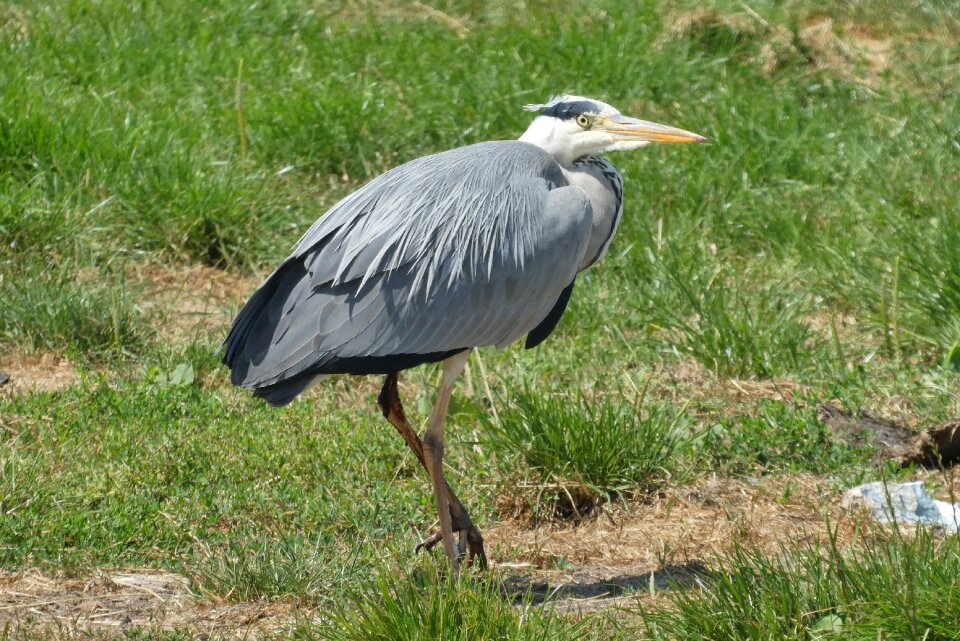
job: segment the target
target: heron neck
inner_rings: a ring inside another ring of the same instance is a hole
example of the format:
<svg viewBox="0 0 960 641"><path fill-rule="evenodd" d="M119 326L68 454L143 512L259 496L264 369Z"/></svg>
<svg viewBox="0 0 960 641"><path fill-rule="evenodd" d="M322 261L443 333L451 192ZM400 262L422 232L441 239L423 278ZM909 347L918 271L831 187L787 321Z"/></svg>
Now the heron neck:
<svg viewBox="0 0 960 641"><path fill-rule="evenodd" d="M529 143L541 148L549 154L562 166L568 168L572 167L577 157L575 151L569 148L566 137L559 135L556 129L556 119L542 116L538 116L521 136L518 141Z"/></svg>
<svg viewBox="0 0 960 641"><path fill-rule="evenodd" d="M623 194L623 183L622 176L613 164L599 156L592 155L579 158L569 167L561 167L569 184L583 189L591 203L593 214L593 222L591 235L587 249L578 271L582 271L599 261L605 254L617 230L622 216Z"/></svg>

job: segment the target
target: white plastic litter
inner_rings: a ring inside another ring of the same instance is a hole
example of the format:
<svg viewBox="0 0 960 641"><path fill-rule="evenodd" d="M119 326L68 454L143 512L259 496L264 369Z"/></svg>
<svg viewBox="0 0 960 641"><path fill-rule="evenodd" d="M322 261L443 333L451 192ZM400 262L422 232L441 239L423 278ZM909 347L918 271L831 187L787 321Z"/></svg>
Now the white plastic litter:
<svg viewBox="0 0 960 641"><path fill-rule="evenodd" d="M895 483L873 482L858 486L847 491L844 495L842 503L844 508L864 507L872 512L873 516L882 523L889 523L893 521L911 525L921 524L940 527L950 532L957 532L960 527L960 503L951 503L934 499L928 494L921 480L903 483Z"/></svg>

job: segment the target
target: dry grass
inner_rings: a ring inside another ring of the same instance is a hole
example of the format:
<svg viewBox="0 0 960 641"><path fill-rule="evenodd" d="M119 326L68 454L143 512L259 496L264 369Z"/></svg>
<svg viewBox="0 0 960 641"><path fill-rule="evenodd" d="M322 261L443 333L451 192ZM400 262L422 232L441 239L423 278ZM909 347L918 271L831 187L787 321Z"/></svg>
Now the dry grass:
<svg viewBox="0 0 960 641"><path fill-rule="evenodd" d="M745 13L725 14L712 9L680 14L674 17L670 28L665 31L665 38L694 37L709 31L721 30L738 39L759 42L759 47L752 58L767 73L772 73L786 63L793 61L802 61L815 71L828 69L844 78L866 86L880 85L881 76L890 68L889 60L893 52L893 38L875 36L865 27L851 23L837 24L827 16L811 16L795 31L770 23L750 8L745 6Z"/></svg>
<svg viewBox="0 0 960 641"><path fill-rule="evenodd" d="M787 378L759 380L728 378L719 376L701 363L693 359L686 359L679 362L666 365L654 370L651 376L648 392L651 398L668 402L678 406L689 404L689 410L694 416L701 412L710 413L703 407L707 405L723 407L726 415L735 415L752 407L760 400L773 400L790 403L807 392L807 387Z"/></svg>
<svg viewBox="0 0 960 641"><path fill-rule="evenodd" d="M682 487L670 488L648 502L614 507L574 525L556 523L533 528L509 520L484 532L488 540L497 544L491 555L506 584L516 591L532 590L537 598L554 599L565 612L585 614L631 603L641 597L649 606L660 602L665 591L696 578L712 561L730 552L735 542L773 554L800 541L826 541L830 526L842 546L854 542L869 516L841 508L841 492L829 488L824 478L803 474L777 478L741 479L709 476ZM204 637L253 639L282 631L298 621L322 618L323 610L285 602L260 601L233 603L211 601L192 592L185 576L149 569L103 570L93 577L69 579L44 575L35 571L0 574L0 628L8 624L20 630L52 631L67 639L86 635L129 636L136 628L185 630ZM916 474L938 498L960 497L960 477L930 471Z"/></svg>
<svg viewBox="0 0 960 641"><path fill-rule="evenodd" d="M275 631L292 622L294 608L290 604L262 602L232 604L204 602L191 592L187 578L172 573L147 569L104 571L95 576L82 579L66 579L46 576L34 571L0 574L0 629L10 625L21 632L29 630L44 631L48 636L69 638L86 637L91 634L124 637L139 629L186 629L200 638L256 638L263 633Z"/></svg>
<svg viewBox="0 0 960 641"><path fill-rule="evenodd" d="M129 276L144 287L138 303L159 338L166 341L181 341L207 334L224 334L228 330L234 314L247 297L264 279L259 276L247 276L207 266L185 266L150 264L139 266Z"/></svg>
<svg viewBox="0 0 960 641"><path fill-rule="evenodd" d="M11 352L0 356L0 372L4 372L10 376L9 382L0 389L0 393L19 394L52 391L65 388L79 382L80 376L74 363L64 356L50 353L26 354Z"/></svg>
<svg viewBox="0 0 960 641"><path fill-rule="evenodd" d="M841 548L852 544L877 525L869 514L842 508L842 492L829 487L824 478L803 474L777 478L739 479L709 476L687 486L669 489L650 502L615 508L572 526L559 523L531 528L520 522L505 522L485 533L490 540L499 542L496 556L512 559L499 565L509 574L523 577L522 583L545 597L556 594L567 610L583 613L614 607L642 598L649 607L656 607L664 591L693 580L712 562L731 553L736 544L775 555L802 542L826 544L831 533ZM956 474L920 470L913 477L924 482L934 497L952 501L960 498L960 479Z"/></svg>
<svg viewBox="0 0 960 641"><path fill-rule="evenodd" d="M559 522L532 528L519 521L506 522L487 532L488 539L497 542L503 556L510 558L543 578L555 581L575 581L575 574L607 579L630 574L645 574L662 567L681 565L711 559L728 550L734 540L770 551L790 540L823 537L826 532L826 517L846 535L851 536L856 522L839 509L839 493L825 490L825 480L808 474L788 477L744 480L711 476L682 487L668 489L648 502L610 509L573 527ZM573 572L556 567L567 564L577 569Z"/></svg>

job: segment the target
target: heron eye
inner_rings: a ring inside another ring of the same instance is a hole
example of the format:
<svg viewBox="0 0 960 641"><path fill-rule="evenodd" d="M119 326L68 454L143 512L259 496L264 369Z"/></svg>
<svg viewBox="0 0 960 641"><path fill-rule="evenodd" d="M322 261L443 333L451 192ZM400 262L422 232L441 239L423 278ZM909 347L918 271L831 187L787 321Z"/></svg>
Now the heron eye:
<svg viewBox="0 0 960 641"><path fill-rule="evenodd" d="M576 123L583 128L589 127L591 121L589 117L585 114L581 114L576 117Z"/></svg>

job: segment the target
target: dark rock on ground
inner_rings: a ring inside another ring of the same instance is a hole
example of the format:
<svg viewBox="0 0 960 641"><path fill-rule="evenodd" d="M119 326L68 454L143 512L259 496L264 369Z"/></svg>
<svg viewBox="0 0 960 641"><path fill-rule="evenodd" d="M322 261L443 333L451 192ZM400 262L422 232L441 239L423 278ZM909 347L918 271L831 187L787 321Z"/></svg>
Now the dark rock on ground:
<svg viewBox="0 0 960 641"><path fill-rule="evenodd" d="M876 450L876 460L892 460L901 465L913 463L925 466L946 467L960 462L960 419L953 419L932 428L918 432L897 421L878 416L862 409L855 414L831 404L823 403L818 406L818 419L829 427L841 438L855 447L869 447Z"/></svg>

